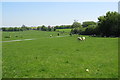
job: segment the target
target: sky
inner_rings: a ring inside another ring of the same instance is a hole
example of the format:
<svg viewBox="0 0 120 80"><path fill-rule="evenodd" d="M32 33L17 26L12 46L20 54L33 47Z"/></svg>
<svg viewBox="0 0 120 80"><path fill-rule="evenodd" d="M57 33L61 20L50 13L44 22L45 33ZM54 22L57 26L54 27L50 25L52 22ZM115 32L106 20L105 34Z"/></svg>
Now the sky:
<svg viewBox="0 0 120 80"><path fill-rule="evenodd" d="M3 2L118 2L120 0L0 0Z"/></svg>
<svg viewBox="0 0 120 80"><path fill-rule="evenodd" d="M93 21L97 22L98 21L98 17L106 14L106 12L111 11L118 11L118 2L2 2L2 26L8 27L13 26L13 27L22 26L23 24L27 26L39 26L43 25L47 26L64 25L70 25L75 21L73 20L78 20L78 22L83 23L81 22L88 21Z"/></svg>

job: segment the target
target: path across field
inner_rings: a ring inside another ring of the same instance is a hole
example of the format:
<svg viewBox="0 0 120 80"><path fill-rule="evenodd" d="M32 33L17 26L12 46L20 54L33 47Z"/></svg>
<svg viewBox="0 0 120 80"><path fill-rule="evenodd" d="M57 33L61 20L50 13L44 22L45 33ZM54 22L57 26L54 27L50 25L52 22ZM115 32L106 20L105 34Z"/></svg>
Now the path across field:
<svg viewBox="0 0 120 80"><path fill-rule="evenodd" d="M13 42L22 41L33 40L37 40L35 39L18 39L20 40L15 40L3 41L1 42ZM50 38L61 37L65 37L70 35L66 35L64 36L59 36L47 37Z"/></svg>
<svg viewBox="0 0 120 80"><path fill-rule="evenodd" d="M21 41L32 40L36 40L34 39L23 39L19 40L16 40L4 41L1 42L12 42Z"/></svg>

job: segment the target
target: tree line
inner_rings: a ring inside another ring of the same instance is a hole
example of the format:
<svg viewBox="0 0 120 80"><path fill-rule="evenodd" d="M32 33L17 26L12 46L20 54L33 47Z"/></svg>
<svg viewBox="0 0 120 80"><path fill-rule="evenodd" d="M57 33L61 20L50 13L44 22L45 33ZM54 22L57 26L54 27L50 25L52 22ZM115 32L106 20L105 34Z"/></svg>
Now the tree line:
<svg viewBox="0 0 120 80"><path fill-rule="evenodd" d="M82 24L75 20L72 25L63 25L51 27L52 26L45 27L47 26L41 25L43 26L33 27L28 27L24 25L23 25L20 27L3 27L1 28L3 32L4 31L19 31L34 30L49 31L56 31L56 29L71 29L71 32L69 33L74 34L87 35L100 36L104 37L105 36L107 37L112 36L119 37L120 35L120 14L117 12L110 12L110 11L106 13L107 14L103 16L99 16L98 18L98 22L90 21L86 21L82 23Z"/></svg>
<svg viewBox="0 0 120 80"><path fill-rule="evenodd" d="M96 22L83 22L82 26L79 22L76 22L76 21L71 25L76 27L72 29L71 32L73 34L88 35L98 36L105 37L103 36L107 37L111 37L109 36L113 37L111 36L116 37L120 37L120 14L117 12L110 12L110 11L106 13L106 15L98 17L98 22L94 23Z"/></svg>
<svg viewBox="0 0 120 80"><path fill-rule="evenodd" d="M28 27L24 25L20 26L22 27L3 27L1 28L3 32L4 31L22 31L31 30L35 30L48 31L56 31L56 28L49 26L47 27L43 25L42 26L34 27Z"/></svg>

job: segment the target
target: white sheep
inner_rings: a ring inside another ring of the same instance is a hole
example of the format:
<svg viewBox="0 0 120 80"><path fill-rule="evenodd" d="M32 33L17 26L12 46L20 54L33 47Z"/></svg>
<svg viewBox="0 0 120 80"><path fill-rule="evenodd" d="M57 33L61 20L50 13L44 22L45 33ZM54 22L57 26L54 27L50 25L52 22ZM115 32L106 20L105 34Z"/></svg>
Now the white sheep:
<svg viewBox="0 0 120 80"><path fill-rule="evenodd" d="M52 35L49 36L52 37Z"/></svg>
<svg viewBox="0 0 120 80"><path fill-rule="evenodd" d="M78 40L82 40L81 41L86 39L84 38L86 37L78 37Z"/></svg>
<svg viewBox="0 0 120 80"><path fill-rule="evenodd" d="M85 37L82 37L82 40L85 40Z"/></svg>
<svg viewBox="0 0 120 80"><path fill-rule="evenodd" d="M89 69L86 69L86 72L89 72Z"/></svg>
<svg viewBox="0 0 120 80"><path fill-rule="evenodd" d="M52 37L52 35L49 36Z"/></svg>
<svg viewBox="0 0 120 80"><path fill-rule="evenodd" d="M82 40L82 37L78 37L78 40Z"/></svg>

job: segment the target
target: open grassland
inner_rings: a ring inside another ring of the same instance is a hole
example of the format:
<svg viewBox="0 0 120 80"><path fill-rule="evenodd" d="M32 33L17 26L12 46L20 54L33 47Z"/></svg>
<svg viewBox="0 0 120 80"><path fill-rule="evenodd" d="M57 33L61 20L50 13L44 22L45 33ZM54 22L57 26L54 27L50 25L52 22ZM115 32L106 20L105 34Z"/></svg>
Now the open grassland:
<svg viewBox="0 0 120 80"><path fill-rule="evenodd" d="M69 32L72 30L70 29L58 29L55 31L60 31Z"/></svg>
<svg viewBox="0 0 120 80"><path fill-rule="evenodd" d="M2 41L1 43L2 39L2 31L0 31L0 79L2 79Z"/></svg>
<svg viewBox="0 0 120 80"><path fill-rule="evenodd" d="M22 78L20 77L27 78L75 78L117 78L118 76L118 39L116 38L108 38L94 37L90 37L86 36L86 40L85 41L81 41L77 40L78 35L69 36L69 34L60 34L60 37L56 37L58 32L53 32L33 31L24 31L22 32L3 32L3 41L11 40L26 39L35 39L33 40L24 41L10 42L3 42L2 47L2 55L3 65L2 67L3 71L3 75L2 73L3 78ZM11 34L11 38L4 38L5 36ZM54 37L49 37L52 33ZM86 69L90 69L87 72ZM19 37L14 37L17 35Z"/></svg>

